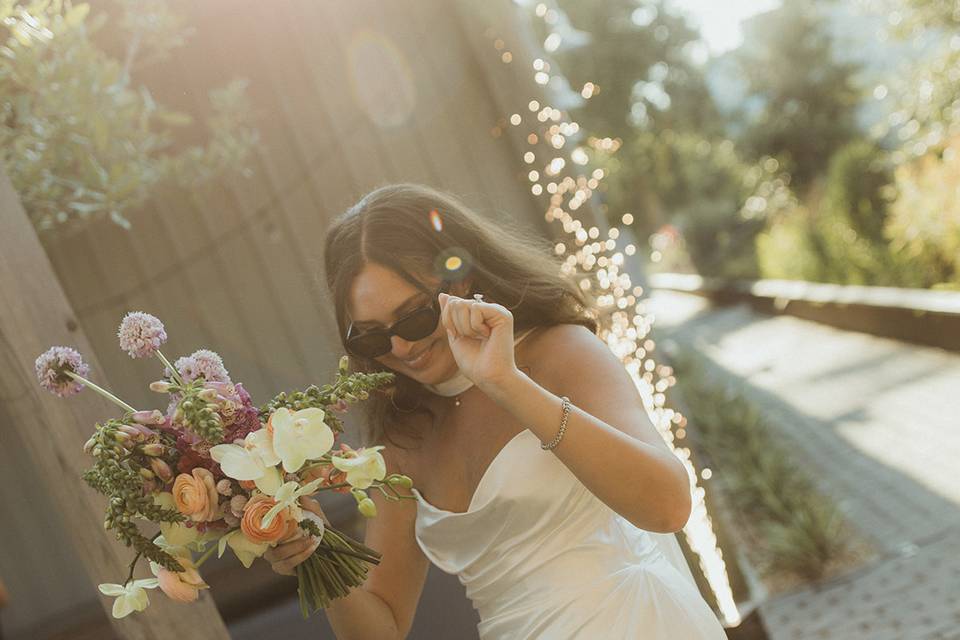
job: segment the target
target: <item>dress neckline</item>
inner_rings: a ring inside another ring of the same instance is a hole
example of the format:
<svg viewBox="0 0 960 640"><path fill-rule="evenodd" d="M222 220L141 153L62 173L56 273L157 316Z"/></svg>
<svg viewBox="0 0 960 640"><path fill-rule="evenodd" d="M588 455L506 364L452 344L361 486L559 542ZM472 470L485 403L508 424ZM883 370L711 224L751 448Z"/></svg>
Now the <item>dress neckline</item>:
<svg viewBox="0 0 960 640"><path fill-rule="evenodd" d="M500 450L491 461L481 477L468 505L467 510L463 512L452 511L440 508L427 501L425 497L414 486L412 490L419 502L425 506L437 512L450 516L464 516L475 512L475 503L488 477L500 459L504 457L504 453L523 435L527 433L533 434L528 429L524 429L512 437Z"/></svg>
<svg viewBox="0 0 960 640"><path fill-rule="evenodd" d="M509 447L524 433L530 430L524 429L513 436L500 450L494 457L482 475L468 505L467 510L463 512L456 512L443 509L435 506L426 500L414 486L412 490L419 501L427 507L437 512L453 516L466 515L474 511L474 504L491 470ZM429 390L439 395L448 396L458 395L473 386L473 382L458 369L456 374L451 378L436 385L423 385ZM514 337L515 347L537 328L533 327Z"/></svg>

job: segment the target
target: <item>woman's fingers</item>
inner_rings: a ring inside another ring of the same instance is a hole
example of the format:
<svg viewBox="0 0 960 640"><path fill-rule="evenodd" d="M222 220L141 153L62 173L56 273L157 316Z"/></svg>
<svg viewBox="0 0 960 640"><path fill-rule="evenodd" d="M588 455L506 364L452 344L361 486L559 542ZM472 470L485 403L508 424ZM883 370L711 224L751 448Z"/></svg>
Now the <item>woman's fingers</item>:
<svg viewBox="0 0 960 640"><path fill-rule="evenodd" d="M286 560L299 554L309 547L314 543L314 539L308 536L306 536L295 540L278 545L268 550L263 556L272 563Z"/></svg>
<svg viewBox="0 0 960 640"><path fill-rule="evenodd" d="M456 300L451 310L451 318L459 335L472 338L476 337L469 324L468 317L469 312L468 307L469 303L463 300Z"/></svg>
<svg viewBox="0 0 960 640"><path fill-rule="evenodd" d="M297 554L289 558L285 562L286 566L293 570L300 564L312 555L320 543L320 540L315 538L307 538L310 542L304 550Z"/></svg>
<svg viewBox="0 0 960 640"><path fill-rule="evenodd" d="M307 536L278 546L270 549L264 554L264 558L269 562L275 572L285 575L295 575L295 568L312 554L320 543L319 539Z"/></svg>
<svg viewBox="0 0 960 640"><path fill-rule="evenodd" d="M447 332L451 334L453 338L459 337L456 330L456 327L451 318L451 313L453 309L454 298L448 295L441 293L442 308L441 313L441 322Z"/></svg>
<svg viewBox="0 0 960 640"><path fill-rule="evenodd" d="M326 516L317 500L308 496L301 496L299 499L299 503L302 508L320 517L326 522L328 522Z"/></svg>
<svg viewBox="0 0 960 640"><path fill-rule="evenodd" d="M468 310L468 317L470 326L477 335L485 337L489 337L490 331L485 323L482 310L479 303L474 303L469 305Z"/></svg>

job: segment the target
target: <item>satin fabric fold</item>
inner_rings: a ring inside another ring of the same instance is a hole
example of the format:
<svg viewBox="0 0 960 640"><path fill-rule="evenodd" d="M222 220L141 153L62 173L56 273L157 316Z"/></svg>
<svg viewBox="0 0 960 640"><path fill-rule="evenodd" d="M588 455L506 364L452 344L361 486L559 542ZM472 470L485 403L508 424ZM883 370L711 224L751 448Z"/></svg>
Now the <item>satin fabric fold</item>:
<svg viewBox="0 0 960 640"><path fill-rule="evenodd" d="M442 570L458 576L481 619L478 629L481 640L517 640L581 638L671 640L723 640L727 637L712 610L700 595L674 538L639 530L600 501L553 455L540 449L538 437L524 429L504 446L483 476L466 512L456 513L434 507L417 490L416 540L424 554Z"/></svg>

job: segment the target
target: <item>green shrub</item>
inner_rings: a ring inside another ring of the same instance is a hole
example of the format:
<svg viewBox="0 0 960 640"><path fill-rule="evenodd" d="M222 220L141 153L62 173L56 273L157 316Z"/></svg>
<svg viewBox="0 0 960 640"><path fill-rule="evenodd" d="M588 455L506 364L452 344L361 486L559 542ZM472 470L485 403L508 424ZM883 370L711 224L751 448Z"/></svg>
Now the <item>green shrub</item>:
<svg viewBox="0 0 960 640"><path fill-rule="evenodd" d="M127 228L129 212L142 204L161 183L193 186L229 171L241 170L258 139L245 95L245 81L235 80L210 93L209 137L205 145L173 150L174 131L192 122L190 116L159 105L146 86L135 86L131 79L141 59L160 60L181 43L189 31L162 1L146 3L125 0L111 29L120 34L127 47L122 60L107 55L93 38L109 18L102 10L91 14L89 5L50 0L0 1L0 159L32 223L40 232L103 218Z"/></svg>
<svg viewBox="0 0 960 640"><path fill-rule="evenodd" d="M721 485L751 530L759 532L755 554L770 572L785 572L807 580L815 580L824 576L832 564L846 557L851 549L851 535L835 505L817 490L812 480L784 447L759 409L729 386L713 382L688 350L674 357L679 392L692 429L696 430L703 454L710 459Z"/></svg>
<svg viewBox="0 0 960 640"><path fill-rule="evenodd" d="M915 286L937 286L955 288L960 285L960 201L957 191L960 180L960 139L953 139L941 153L932 153L910 163L899 166L895 172L898 196L890 207L891 213L884 232L890 241L896 262L908 272Z"/></svg>

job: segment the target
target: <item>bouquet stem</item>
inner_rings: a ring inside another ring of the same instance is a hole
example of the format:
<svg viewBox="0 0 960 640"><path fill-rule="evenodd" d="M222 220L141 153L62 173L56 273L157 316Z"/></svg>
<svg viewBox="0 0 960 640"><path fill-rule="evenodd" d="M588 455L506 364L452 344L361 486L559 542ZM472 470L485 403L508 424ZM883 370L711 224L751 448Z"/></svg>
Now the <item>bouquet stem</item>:
<svg viewBox="0 0 960 640"><path fill-rule="evenodd" d="M298 591L301 613L305 619L312 613L327 606L333 600L347 595L351 589L362 585L366 579L370 565L380 564L380 554L346 535L327 526L320 544L312 555L297 567L297 575L299 583Z"/></svg>

